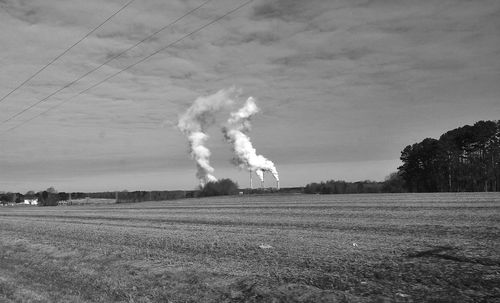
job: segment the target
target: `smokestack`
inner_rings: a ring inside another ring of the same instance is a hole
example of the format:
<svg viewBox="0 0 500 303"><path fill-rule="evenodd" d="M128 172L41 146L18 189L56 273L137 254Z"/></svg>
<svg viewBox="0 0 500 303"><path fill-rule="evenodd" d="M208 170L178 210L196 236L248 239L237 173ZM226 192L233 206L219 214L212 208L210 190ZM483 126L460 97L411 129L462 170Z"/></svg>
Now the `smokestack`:
<svg viewBox="0 0 500 303"><path fill-rule="evenodd" d="M279 178L278 173L273 162L267 159L263 155L258 155L256 150L253 146L247 133L250 131L251 126L250 121L251 117L259 111L254 98L249 97L243 106L238 111L232 112L226 124L222 129L226 140L232 144L232 149L235 154L234 163L255 172L261 181L263 188L263 171L270 171L278 182Z"/></svg>
<svg viewBox="0 0 500 303"><path fill-rule="evenodd" d="M250 189L253 189L252 175L252 171L249 171L250 181Z"/></svg>
<svg viewBox="0 0 500 303"><path fill-rule="evenodd" d="M280 190L280 184L278 179L276 182L277 190Z"/></svg>
<svg viewBox="0 0 500 303"><path fill-rule="evenodd" d="M261 184L261 188L264 189L264 174L262 174Z"/></svg>

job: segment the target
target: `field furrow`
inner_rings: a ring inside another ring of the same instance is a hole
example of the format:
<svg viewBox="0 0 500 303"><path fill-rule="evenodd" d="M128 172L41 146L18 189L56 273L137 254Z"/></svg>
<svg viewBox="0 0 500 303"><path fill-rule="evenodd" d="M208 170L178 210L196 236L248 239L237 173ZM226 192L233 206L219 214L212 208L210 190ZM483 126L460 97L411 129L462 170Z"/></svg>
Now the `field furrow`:
<svg viewBox="0 0 500 303"><path fill-rule="evenodd" d="M44 208L32 207L5 207L0 210L0 301L13 302L158 302L162 301L181 302L370 302L376 300L411 302L429 301L454 302L471 302L488 301L500 296L500 196L493 194L410 194L404 195L357 195L319 196L299 195L208 198L173 201Z"/></svg>

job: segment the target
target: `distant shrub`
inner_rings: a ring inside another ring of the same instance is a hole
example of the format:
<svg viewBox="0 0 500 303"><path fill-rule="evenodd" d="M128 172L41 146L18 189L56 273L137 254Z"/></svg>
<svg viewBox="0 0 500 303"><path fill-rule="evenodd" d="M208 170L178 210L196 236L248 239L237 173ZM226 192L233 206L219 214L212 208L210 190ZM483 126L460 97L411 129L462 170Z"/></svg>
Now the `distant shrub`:
<svg viewBox="0 0 500 303"><path fill-rule="evenodd" d="M229 179L222 179L215 182L210 182L205 185L199 192L199 196L203 197L206 196L233 195L238 193L239 189L238 184L233 181Z"/></svg>

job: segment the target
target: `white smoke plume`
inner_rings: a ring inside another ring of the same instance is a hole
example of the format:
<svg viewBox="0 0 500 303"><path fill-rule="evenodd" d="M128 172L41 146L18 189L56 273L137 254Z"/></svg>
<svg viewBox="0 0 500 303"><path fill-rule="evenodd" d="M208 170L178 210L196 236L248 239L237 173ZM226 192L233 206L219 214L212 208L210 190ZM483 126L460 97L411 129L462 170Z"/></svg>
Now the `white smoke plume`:
<svg viewBox="0 0 500 303"><path fill-rule="evenodd" d="M257 154L256 150L253 146L247 133L249 132L251 127L250 118L259 111L259 109L256 104L254 98L249 97L242 108L235 112L231 113L226 125L222 130L227 141L231 143L235 154L235 161L238 165L256 173L262 183L264 176L264 171L270 171L277 181L279 181L279 176L274 163L263 156Z"/></svg>
<svg viewBox="0 0 500 303"><path fill-rule="evenodd" d="M230 88L221 90L211 95L197 98L191 106L187 109L185 113L180 116L177 126L188 138L190 153L191 157L195 160L197 168L196 175L202 187L209 182L217 181L217 178L213 175L214 170L209 161L210 155L210 150L204 145L209 136L205 133L208 127L215 123L215 113L228 106L233 103L233 98L240 92L234 88Z"/></svg>

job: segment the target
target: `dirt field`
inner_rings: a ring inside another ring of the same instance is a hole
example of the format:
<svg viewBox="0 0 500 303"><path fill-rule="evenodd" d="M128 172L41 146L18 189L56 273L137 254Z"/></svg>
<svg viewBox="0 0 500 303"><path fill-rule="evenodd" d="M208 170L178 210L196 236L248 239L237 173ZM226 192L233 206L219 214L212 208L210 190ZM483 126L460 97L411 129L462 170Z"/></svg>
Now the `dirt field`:
<svg viewBox="0 0 500 303"><path fill-rule="evenodd" d="M301 195L210 198L145 203L47 207L0 207L0 302L426 302L500 302L500 193L483 193L479 194Z"/></svg>

